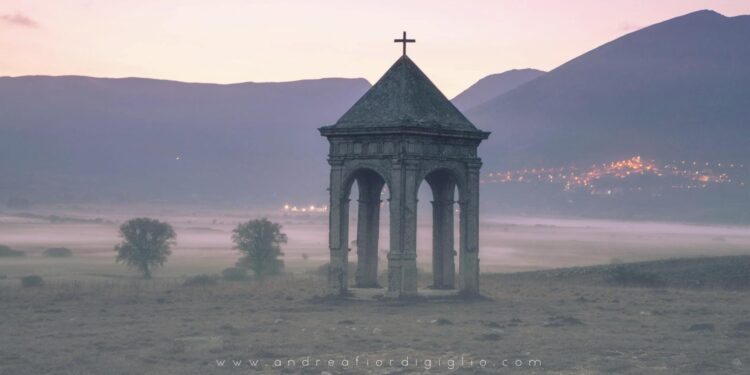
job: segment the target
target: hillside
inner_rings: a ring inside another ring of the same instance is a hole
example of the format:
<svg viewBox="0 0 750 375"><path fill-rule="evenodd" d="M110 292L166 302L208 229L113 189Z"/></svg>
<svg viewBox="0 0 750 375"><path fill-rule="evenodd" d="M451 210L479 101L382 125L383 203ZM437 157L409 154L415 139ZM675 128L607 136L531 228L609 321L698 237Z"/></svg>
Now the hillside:
<svg viewBox="0 0 750 375"><path fill-rule="evenodd" d="M750 45L746 42L750 31L750 16L727 17L711 11L699 11L638 30L581 55L533 81L483 104L466 113L479 127L493 132L493 137L481 148L487 165L506 168L515 167L565 166L572 163L587 165L639 155L669 160L743 161L750 158L750 107L742 103L750 103Z"/></svg>
<svg viewBox="0 0 750 375"><path fill-rule="evenodd" d="M502 279L511 279L516 281L533 280L584 283L591 285L606 285L623 287L709 289L742 290L750 289L750 274L746 271L750 265L750 255L730 256L682 258L673 258L661 260L566 268L538 271L525 272L492 276Z"/></svg>
<svg viewBox="0 0 750 375"><path fill-rule="evenodd" d="M0 182L0 199L24 198L33 201L159 200L236 201L252 203L301 199L326 196L326 142L315 132L318 126L333 122L370 87L365 79L325 79L278 83L203 84L133 78L113 79L70 76L64 77L0 77L0 172L4 177Z"/></svg>
<svg viewBox="0 0 750 375"><path fill-rule="evenodd" d="M750 221L750 105L750 45L746 41L750 33L750 16L727 17L711 11L699 11L638 30L592 50L539 77L469 111L467 115L480 129L492 131L492 136L479 148L486 170L483 194L490 210L527 213L616 217L632 219L657 218L673 220L722 221Z"/></svg>
<svg viewBox="0 0 750 375"><path fill-rule="evenodd" d="M483 78L478 81L451 100L456 107L462 111L466 111L508 92L515 88L544 74L545 72L534 69L515 69L506 72L490 75Z"/></svg>

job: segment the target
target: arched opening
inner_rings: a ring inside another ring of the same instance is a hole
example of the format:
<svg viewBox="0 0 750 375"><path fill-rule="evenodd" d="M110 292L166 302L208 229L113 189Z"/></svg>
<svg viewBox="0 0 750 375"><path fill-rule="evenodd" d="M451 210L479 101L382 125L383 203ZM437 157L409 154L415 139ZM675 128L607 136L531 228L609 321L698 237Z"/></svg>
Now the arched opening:
<svg viewBox="0 0 750 375"><path fill-rule="evenodd" d="M456 265L457 247L459 236L458 229L459 219L457 202L459 193L456 176L449 169L437 169L426 175L424 179L427 183L421 183L418 191L417 254L417 262L423 266L428 266L431 271L431 279L421 281L427 288L436 289L454 289L456 285Z"/></svg>
<svg viewBox="0 0 750 375"><path fill-rule="evenodd" d="M377 172L371 169L360 169L351 174L347 183L344 197L348 209L345 211L349 217L345 219L348 224L348 248L356 258L356 262L354 266L354 287L361 288L381 288L378 271L380 261L385 259L386 249L380 249L380 244L388 244L389 232L388 188L385 179ZM350 197L357 197L352 203Z"/></svg>

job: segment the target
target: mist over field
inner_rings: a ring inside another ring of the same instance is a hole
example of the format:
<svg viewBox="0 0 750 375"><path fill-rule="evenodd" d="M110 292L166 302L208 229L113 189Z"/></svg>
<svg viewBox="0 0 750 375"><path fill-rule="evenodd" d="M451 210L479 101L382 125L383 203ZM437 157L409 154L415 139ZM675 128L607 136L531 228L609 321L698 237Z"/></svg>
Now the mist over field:
<svg viewBox="0 0 750 375"><path fill-rule="evenodd" d="M139 277L136 273L114 263L114 245L120 241L117 230L120 224L133 217L152 217L172 224L177 234L177 244L163 271L156 273L157 277L177 278L196 273L216 273L235 264L240 255L231 239L232 230L241 222L260 217L267 217L282 224L289 241L283 248L287 271L298 274L309 273L328 262L328 218L326 213L292 213L281 210L273 211L175 207L133 206L90 206L49 208L32 213L21 211L6 211L0 214L0 237L4 244L27 253L23 259L4 259L0 266L0 273L10 276L37 273L52 277L70 277L69 272L86 277L98 276L106 278L107 273L130 277ZM746 226L689 224L657 222L506 216L484 213L481 217L481 237L480 241L482 272L510 272L683 257L737 255L750 255L750 229ZM430 274L432 243L432 218L428 207L421 202L418 221L418 263L423 273ZM380 268L384 273L389 231L389 220L386 212L380 223ZM44 259L43 250L54 247L72 248L75 256L68 259ZM350 238L356 239L356 208L353 204L350 222ZM351 252L350 261L356 263L356 252ZM457 244L460 237L456 228Z"/></svg>

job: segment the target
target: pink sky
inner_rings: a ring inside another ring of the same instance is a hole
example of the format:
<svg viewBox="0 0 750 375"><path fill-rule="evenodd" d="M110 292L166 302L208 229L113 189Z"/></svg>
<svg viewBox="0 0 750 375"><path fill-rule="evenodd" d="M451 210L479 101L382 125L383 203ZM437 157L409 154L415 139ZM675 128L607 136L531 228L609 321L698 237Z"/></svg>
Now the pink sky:
<svg viewBox="0 0 750 375"><path fill-rule="evenodd" d="M549 70L586 51L638 28L700 9L712 9L727 16L750 14L750 0L660 0L656 1L636 0L413 1L381 1L201 0L1 0L0 5L0 76L42 74L57 75L74 74L107 77L134 76L200 82L284 81L325 77L363 77L373 82L396 60L402 49L391 41L406 30L418 43L409 46L409 54L450 98L485 75L516 68L534 68Z"/></svg>

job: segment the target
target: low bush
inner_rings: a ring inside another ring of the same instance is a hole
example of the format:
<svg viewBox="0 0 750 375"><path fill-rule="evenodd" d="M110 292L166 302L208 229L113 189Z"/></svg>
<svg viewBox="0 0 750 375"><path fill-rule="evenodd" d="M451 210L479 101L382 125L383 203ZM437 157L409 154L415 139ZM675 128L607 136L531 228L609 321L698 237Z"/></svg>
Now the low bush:
<svg viewBox="0 0 750 375"><path fill-rule="evenodd" d="M248 279L248 272L246 268L238 267L231 267L223 270L222 275L223 279L229 281L243 281Z"/></svg>
<svg viewBox="0 0 750 375"><path fill-rule="evenodd" d="M196 286L207 286L216 285L218 282L218 277L214 275L202 274L187 278L183 283L183 286L193 287Z"/></svg>
<svg viewBox="0 0 750 375"><path fill-rule="evenodd" d="M22 287L38 287L44 285L44 281L43 281L42 277L41 277L37 275L28 275L30 276L25 276L21 278L21 283Z"/></svg>
<svg viewBox="0 0 750 375"><path fill-rule="evenodd" d="M326 278L328 276L330 263L325 263L317 268L313 273L317 276L322 278Z"/></svg>
<svg viewBox="0 0 750 375"><path fill-rule="evenodd" d="M0 245L0 257L14 257L23 256L26 254L22 251L14 250L8 246L4 245Z"/></svg>
<svg viewBox="0 0 750 375"><path fill-rule="evenodd" d="M314 269L309 270L308 272L316 276L323 278L327 278L328 276L330 263L326 263ZM348 273L350 277L353 277L357 267L356 263L350 262L348 264Z"/></svg>
<svg viewBox="0 0 750 375"><path fill-rule="evenodd" d="M65 248L60 247L58 248L50 248L44 251L43 255L47 257L59 257L57 258L66 257L71 257L73 254L72 250Z"/></svg>
<svg viewBox="0 0 750 375"><path fill-rule="evenodd" d="M619 265L612 268L606 278L609 283L623 286L644 287L659 287L665 285L661 279L657 274L638 270L631 266L623 265Z"/></svg>

